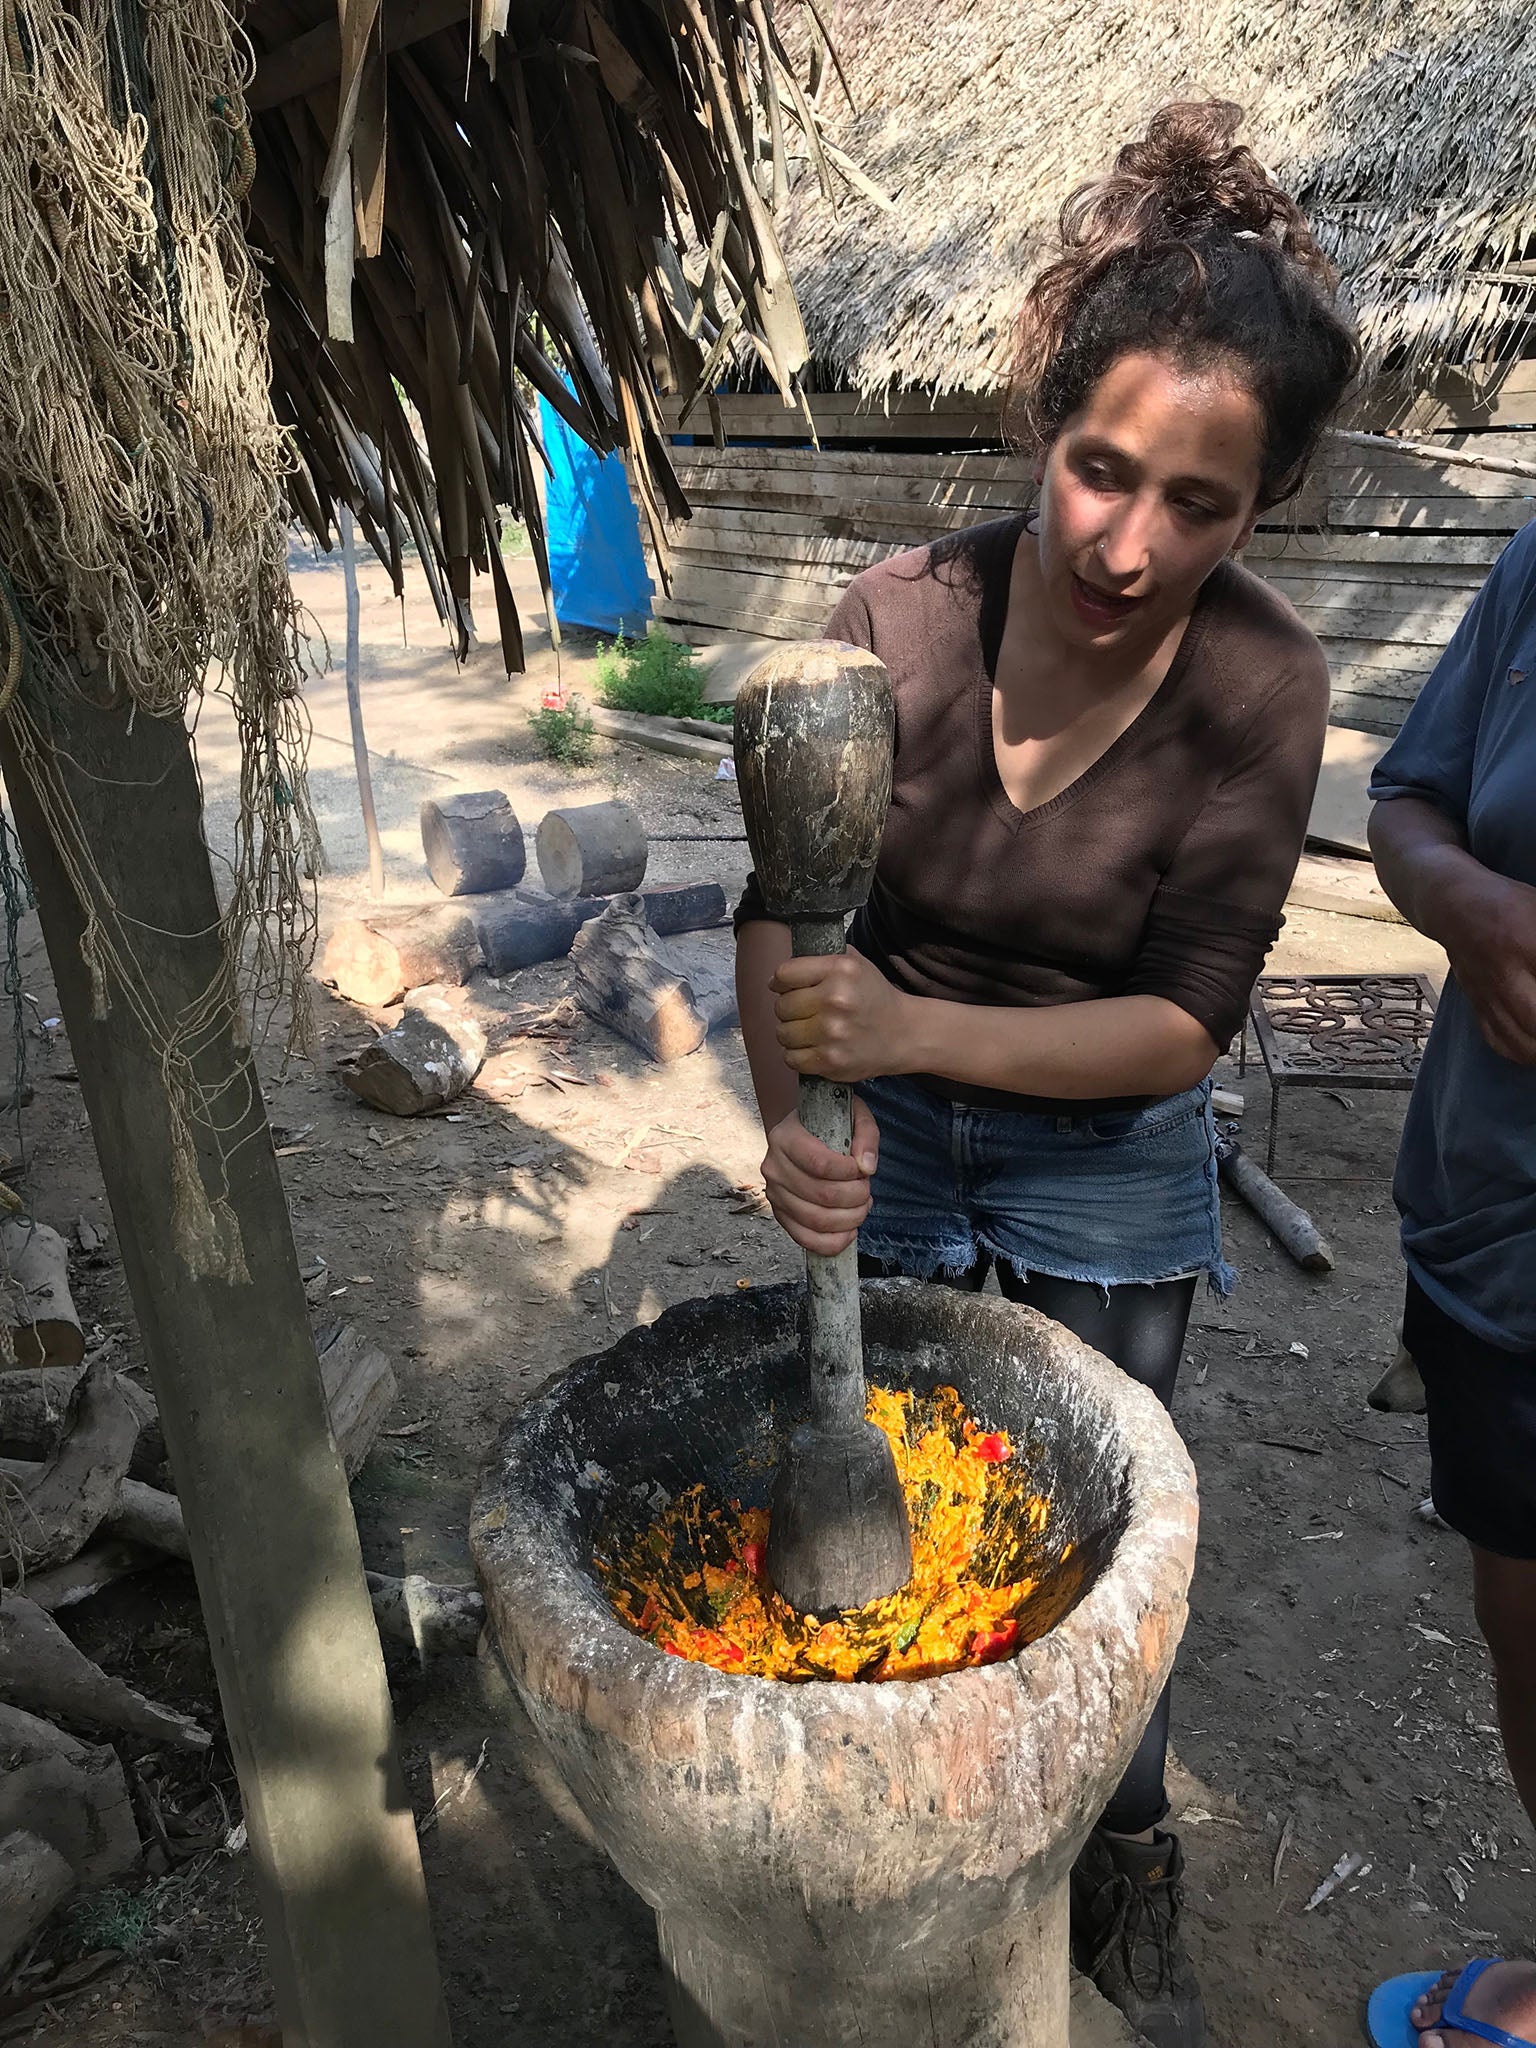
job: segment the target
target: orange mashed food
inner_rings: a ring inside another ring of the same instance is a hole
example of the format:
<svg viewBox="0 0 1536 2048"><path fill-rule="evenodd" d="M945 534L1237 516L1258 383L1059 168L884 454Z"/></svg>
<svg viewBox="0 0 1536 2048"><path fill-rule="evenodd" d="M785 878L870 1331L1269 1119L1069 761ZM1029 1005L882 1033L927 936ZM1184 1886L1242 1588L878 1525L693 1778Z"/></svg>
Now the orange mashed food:
<svg viewBox="0 0 1536 2048"><path fill-rule="evenodd" d="M821 1622L797 1612L773 1590L764 1573L769 1511L711 1499L701 1484L674 1498L646 1528L600 1536L593 1560L616 1611L628 1626L666 1652L737 1674L792 1681L916 1679L1001 1660L1045 1632L1063 1610L1060 1583L1073 1548L1051 1544L1051 1502L1035 1491L1007 1433L984 1431L968 1416L956 1390L944 1385L923 1396L872 1388L866 1412L891 1443L913 1530L913 1575L898 1594ZM1031 1599L1047 1574L1056 1582L1054 1597Z"/></svg>

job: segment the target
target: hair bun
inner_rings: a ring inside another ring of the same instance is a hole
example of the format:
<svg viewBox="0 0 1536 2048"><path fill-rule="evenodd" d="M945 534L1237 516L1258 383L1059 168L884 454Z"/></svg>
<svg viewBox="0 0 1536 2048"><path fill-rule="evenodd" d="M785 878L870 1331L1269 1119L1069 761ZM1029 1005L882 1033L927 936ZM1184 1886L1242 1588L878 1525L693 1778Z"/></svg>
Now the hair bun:
<svg viewBox="0 0 1536 2048"><path fill-rule="evenodd" d="M1244 111L1232 101L1170 103L1154 116L1144 138L1122 147L1116 159L1112 182L1141 188L1173 230L1226 225L1231 229L1260 235L1295 212L1291 202L1275 185L1251 149L1235 141Z"/></svg>

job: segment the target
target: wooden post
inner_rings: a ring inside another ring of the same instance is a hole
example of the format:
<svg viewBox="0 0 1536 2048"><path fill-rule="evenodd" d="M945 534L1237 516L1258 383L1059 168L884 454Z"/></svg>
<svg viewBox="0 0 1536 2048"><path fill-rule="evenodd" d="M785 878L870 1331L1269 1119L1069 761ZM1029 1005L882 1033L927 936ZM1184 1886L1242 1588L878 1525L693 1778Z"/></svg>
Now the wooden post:
<svg viewBox="0 0 1536 2048"><path fill-rule="evenodd" d="M207 1189L223 1187L240 1228L248 1277L238 1283L194 1275L175 1239L171 1119L160 1057L127 1000L97 1018L81 946L83 915L7 726L0 721L0 756L106 1186L182 1506L249 1831L286 2048L444 2048L449 2038L414 1827L398 1758L391 1706L342 1466L332 1437L285 1205L254 1067L232 1012L213 1020L198 1041L194 1071L226 1123L222 1149L198 1128L198 1166ZM161 1014L174 1017L205 996L219 965L218 910L189 743L181 721L105 710L61 694L51 714L58 767L107 893L123 913Z"/></svg>
<svg viewBox="0 0 1536 2048"><path fill-rule="evenodd" d="M369 863L370 891L376 897L384 893L383 855L373 796L371 772L362 713L360 689L360 623L353 520L350 507L343 501L339 509L346 605L346 636L345 677L353 750Z"/></svg>

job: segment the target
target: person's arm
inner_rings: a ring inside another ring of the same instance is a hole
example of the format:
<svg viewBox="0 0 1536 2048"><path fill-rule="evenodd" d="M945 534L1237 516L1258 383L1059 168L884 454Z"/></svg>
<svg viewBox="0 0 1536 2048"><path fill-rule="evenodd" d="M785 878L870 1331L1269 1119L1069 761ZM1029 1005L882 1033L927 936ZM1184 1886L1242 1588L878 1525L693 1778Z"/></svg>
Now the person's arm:
<svg viewBox="0 0 1536 2048"><path fill-rule="evenodd" d="M1411 925L1444 947L1457 982L1470 1003L1484 1037L1493 1051L1514 1062L1536 1066L1536 888L1488 870L1467 850L1463 830L1454 819L1426 798L1402 795L1375 805L1367 827L1370 847L1383 888Z"/></svg>
<svg viewBox="0 0 1536 2048"><path fill-rule="evenodd" d="M1156 995L1131 995L1029 1009L972 1005L914 996L896 989L869 963L853 952L839 958L785 959L775 973L777 1044L789 1068L851 1083L878 1074L926 1073L964 1084L1063 1100L1174 1095L1193 1087L1208 1074L1220 1050L1202 1023L1175 1002Z"/></svg>
<svg viewBox="0 0 1536 2048"><path fill-rule="evenodd" d="M1223 778L1192 818L1150 903L1137 954L1120 995L1040 1008L986 1007L917 998L892 987L872 966L856 958L786 962L775 977L779 1042L795 1067L849 1082L888 1071L927 1073L965 1084L1060 1100L1175 1096L1200 1083L1241 1024L1253 984L1280 925L1280 912L1302 847L1326 729L1329 678L1321 650L1311 641L1296 650L1252 711Z"/></svg>
<svg viewBox="0 0 1536 2048"><path fill-rule="evenodd" d="M762 917L742 924L736 937L735 982L739 1017L757 1103L765 1133L796 1109L798 1078L777 1045L772 982L779 968L792 957L789 926Z"/></svg>
<svg viewBox="0 0 1536 2048"><path fill-rule="evenodd" d="M1489 691L1507 669L1509 643L1536 600L1536 544L1529 529L1512 541L1465 616L1371 780L1370 848L1382 886L1411 925L1445 947L1456 982L1471 1005L1485 1040L1498 1055L1523 1064L1536 1064L1536 889L1485 867L1469 850L1467 824L1480 726Z"/></svg>

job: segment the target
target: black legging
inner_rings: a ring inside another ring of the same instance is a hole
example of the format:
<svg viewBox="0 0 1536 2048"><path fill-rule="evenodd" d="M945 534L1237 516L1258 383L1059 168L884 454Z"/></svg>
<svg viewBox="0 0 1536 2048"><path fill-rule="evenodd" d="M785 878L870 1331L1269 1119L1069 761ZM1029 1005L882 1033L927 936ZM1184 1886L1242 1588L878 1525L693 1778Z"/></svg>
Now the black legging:
<svg viewBox="0 0 1536 2048"><path fill-rule="evenodd" d="M1021 1275L1005 1261L997 1260L998 1280L1005 1297L1028 1305L1064 1326L1154 1393L1165 1407L1170 1406L1198 1276L1149 1285L1100 1286L1042 1276ZM1158 1825L1170 1811L1164 1781L1169 1732L1171 1686L1164 1689L1128 1769L1101 1816L1099 1825L1118 1833L1137 1834ZM994 1262L986 1255L963 1274L935 1276L964 1291L980 1291ZM899 1277L900 1268L861 1255L859 1263L862 1278Z"/></svg>

